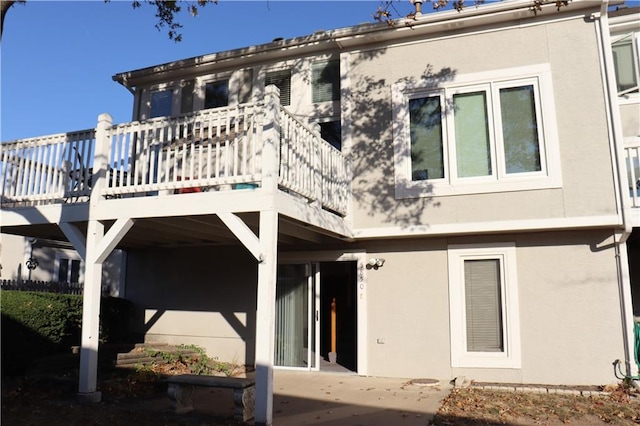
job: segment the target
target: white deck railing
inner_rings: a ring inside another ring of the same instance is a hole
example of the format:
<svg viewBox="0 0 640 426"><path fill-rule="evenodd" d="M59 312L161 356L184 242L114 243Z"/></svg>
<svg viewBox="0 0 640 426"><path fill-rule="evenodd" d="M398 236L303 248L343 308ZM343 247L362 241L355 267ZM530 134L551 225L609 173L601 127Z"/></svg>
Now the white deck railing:
<svg viewBox="0 0 640 426"><path fill-rule="evenodd" d="M224 185L244 183L259 185L261 178L261 129L256 122L256 114L261 105L246 104L233 108L221 108L178 117L160 118L142 122L127 123L114 126L108 130L109 148L107 155L108 167L106 177L107 184L102 193L107 196L116 196L126 194L137 194L156 191L172 192L184 188L220 188Z"/></svg>
<svg viewBox="0 0 640 426"><path fill-rule="evenodd" d="M136 197L154 195L170 195L175 193L262 187L264 166L262 157L265 140L263 129L277 129L275 163L268 170L278 170L278 185L280 189L303 197L341 215L346 214L350 183L347 161L341 153L276 103L269 111L262 102L208 110L186 115L113 125L107 121L101 121L96 129L3 143L0 167L3 207L17 204L67 203L86 202L94 191L101 199Z"/></svg>
<svg viewBox="0 0 640 426"><path fill-rule="evenodd" d="M627 171L627 179L630 197L631 197L631 207L640 208L640 142L636 142L634 143L627 143L625 146L625 160Z"/></svg>
<svg viewBox="0 0 640 426"><path fill-rule="evenodd" d="M82 131L32 138L1 144L2 152L0 166L0 174L2 181L2 201L22 202L29 201L36 202L86 199L90 193L90 176L85 172L92 167L93 154L95 146L95 130Z"/></svg>

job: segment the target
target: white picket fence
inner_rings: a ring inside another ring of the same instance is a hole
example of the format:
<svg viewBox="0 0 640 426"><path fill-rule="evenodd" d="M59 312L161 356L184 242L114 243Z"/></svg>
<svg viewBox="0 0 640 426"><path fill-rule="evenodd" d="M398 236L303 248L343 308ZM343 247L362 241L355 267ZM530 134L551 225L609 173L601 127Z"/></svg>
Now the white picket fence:
<svg viewBox="0 0 640 426"><path fill-rule="evenodd" d="M350 184L349 163L342 153L320 138L319 133L312 130L277 104L276 114L269 114L262 102L208 110L185 115L112 125L108 121L94 129L2 143L0 168L3 207L18 204L68 203L87 202L95 188L101 199L161 195L208 190L223 190L262 187L263 166L262 156L265 140L262 132L267 128L279 130L277 164L273 169L279 172L278 188L303 197L341 215L346 215Z"/></svg>

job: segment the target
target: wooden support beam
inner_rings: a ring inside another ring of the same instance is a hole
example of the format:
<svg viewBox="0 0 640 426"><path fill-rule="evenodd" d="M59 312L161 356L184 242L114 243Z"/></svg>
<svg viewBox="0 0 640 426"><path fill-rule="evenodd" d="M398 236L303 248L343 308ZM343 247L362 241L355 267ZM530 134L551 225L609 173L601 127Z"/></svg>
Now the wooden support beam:
<svg viewBox="0 0 640 426"><path fill-rule="evenodd" d="M58 224L58 225L68 240L73 246L78 253L82 260L86 262L86 238L78 228L78 227L70 223L66 222L62 222Z"/></svg>
<svg viewBox="0 0 640 426"><path fill-rule="evenodd" d="M118 219L104 236L97 245L93 262L102 264L105 260L134 224L134 219Z"/></svg>
<svg viewBox="0 0 640 426"><path fill-rule="evenodd" d="M99 337L99 320L101 292L102 264L90 260L85 263L85 280L83 292L83 306L79 381L79 396L91 401L99 401L101 397L97 389L97 372ZM104 225L95 219L88 222L87 237L87 259L95 259L97 246L104 234Z"/></svg>
<svg viewBox="0 0 640 426"><path fill-rule="evenodd" d="M237 216L231 213L218 213L218 216L229 229L241 242L260 263L264 260L264 253L261 246L260 241L250 228ZM261 223L262 221L262 212L261 214ZM276 240L277 238L277 230L276 232ZM276 225L276 231L277 229L277 223Z"/></svg>
<svg viewBox="0 0 640 426"><path fill-rule="evenodd" d="M256 352L255 356L256 368L255 425L268 426L272 424L273 408L273 377L274 355L275 325L275 310L277 267L278 212L272 211L262 211L260 215L260 248L265 254L264 261L258 264L258 279L256 325Z"/></svg>

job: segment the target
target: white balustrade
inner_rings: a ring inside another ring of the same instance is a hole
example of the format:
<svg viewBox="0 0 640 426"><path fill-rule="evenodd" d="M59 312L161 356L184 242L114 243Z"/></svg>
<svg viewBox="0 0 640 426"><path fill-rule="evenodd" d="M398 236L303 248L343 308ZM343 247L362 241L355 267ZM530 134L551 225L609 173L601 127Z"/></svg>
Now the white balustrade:
<svg viewBox="0 0 640 426"><path fill-rule="evenodd" d="M2 153L0 165L0 175L2 179L2 200L14 202L31 202L85 200L90 193L91 183L91 169L93 160L95 141L95 131L88 130L27 139L1 144Z"/></svg>
<svg viewBox="0 0 640 426"><path fill-rule="evenodd" d="M274 112L267 112L262 102L207 110L175 117L166 117L107 126L101 134L106 134L104 149L96 150L96 133L95 129L21 140L2 144L0 175L2 179L2 203L8 207L11 203L71 203L88 201L100 167L104 168L104 180L97 189L102 199L192 192L260 187L263 179L262 153L264 144L263 129L279 128L280 134L275 133L275 154L269 161L278 162L267 170L278 170L278 187L342 215L346 214L349 185L347 161L342 154L277 103ZM277 117L280 121L280 126L272 126Z"/></svg>

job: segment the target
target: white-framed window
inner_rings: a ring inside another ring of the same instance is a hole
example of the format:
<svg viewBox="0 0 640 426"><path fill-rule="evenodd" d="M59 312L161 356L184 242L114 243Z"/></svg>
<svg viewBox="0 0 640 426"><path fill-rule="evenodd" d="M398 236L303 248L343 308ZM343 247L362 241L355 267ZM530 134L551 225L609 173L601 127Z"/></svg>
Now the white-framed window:
<svg viewBox="0 0 640 426"><path fill-rule="evenodd" d="M612 49L618 95L621 96L639 91L640 75L640 55L639 51L640 37L640 33L636 32L632 32L614 37L612 43Z"/></svg>
<svg viewBox="0 0 640 426"><path fill-rule="evenodd" d="M397 198L506 191L560 186L559 154L550 69L547 64L457 77L450 83L434 87L410 86L402 82L393 86L394 133L394 155Z"/></svg>
<svg viewBox="0 0 640 426"><path fill-rule="evenodd" d="M223 79L221 80L217 80L205 82L203 86L203 92L204 102L203 109L217 108L227 106L229 105L229 79Z"/></svg>
<svg viewBox="0 0 640 426"><path fill-rule="evenodd" d="M341 79L340 68L340 60L329 60L329 61L314 62L311 69L312 73L312 103L318 103L336 101L340 101L340 83Z"/></svg>
<svg viewBox="0 0 640 426"><path fill-rule="evenodd" d="M253 95L253 69L249 68L225 73L168 82L140 89L138 115L138 119L143 120L158 117L173 116L211 108L216 108L250 102Z"/></svg>
<svg viewBox="0 0 640 426"><path fill-rule="evenodd" d="M174 87L165 85L151 89L149 96L148 107L148 118L152 118L166 116L170 116L173 114L174 94Z"/></svg>
<svg viewBox="0 0 640 426"><path fill-rule="evenodd" d="M485 368L521 368L521 356L516 251L514 243L502 243L485 245L452 245L448 247L449 292L450 304L451 358L452 367Z"/></svg>
<svg viewBox="0 0 640 426"><path fill-rule="evenodd" d="M56 254L54 269L54 279L58 282L64 282L73 284L85 282L83 274L84 270L83 262L78 254L70 250L62 250Z"/></svg>

